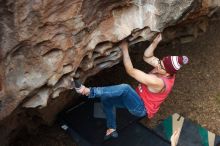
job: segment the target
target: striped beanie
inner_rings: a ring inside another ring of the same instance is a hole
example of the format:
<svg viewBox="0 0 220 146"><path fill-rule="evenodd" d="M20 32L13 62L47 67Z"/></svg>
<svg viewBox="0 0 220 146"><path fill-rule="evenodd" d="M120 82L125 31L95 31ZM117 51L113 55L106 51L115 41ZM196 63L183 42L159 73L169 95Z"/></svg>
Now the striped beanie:
<svg viewBox="0 0 220 146"><path fill-rule="evenodd" d="M189 60L190 59L186 56L167 56L163 58L163 62L166 72L172 74L176 74L179 69L181 68L183 64L188 64Z"/></svg>

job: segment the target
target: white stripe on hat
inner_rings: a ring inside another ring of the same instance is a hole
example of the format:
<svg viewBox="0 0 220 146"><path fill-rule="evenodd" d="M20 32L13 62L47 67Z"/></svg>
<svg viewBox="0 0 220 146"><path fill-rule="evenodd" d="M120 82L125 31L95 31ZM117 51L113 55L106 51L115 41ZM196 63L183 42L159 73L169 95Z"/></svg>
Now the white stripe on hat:
<svg viewBox="0 0 220 146"><path fill-rule="evenodd" d="M171 58L172 64L175 69L175 70L179 70L181 66L178 61L178 56L171 56Z"/></svg>

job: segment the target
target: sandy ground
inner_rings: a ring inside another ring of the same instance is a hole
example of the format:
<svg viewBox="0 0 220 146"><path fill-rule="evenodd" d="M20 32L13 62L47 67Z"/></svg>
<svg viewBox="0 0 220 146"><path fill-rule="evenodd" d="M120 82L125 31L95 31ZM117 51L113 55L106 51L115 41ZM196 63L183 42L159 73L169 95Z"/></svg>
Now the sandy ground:
<svg viewBox="0 0 220 146"><path fill-rule="evenodd" d="M162 105L159 111L156 115L154 119L149 122L147 126L153 127L170 115L174 113L178 113L191 120L202 125L202 126L215 133L220 135L220 60L220 22L212 22L212 23L206 33L196 39L192 42L181 46L182 52L190 57L190 64L186 66L178 73L173 91ZM72 141L69 136L55 126L40 129L35 135L24 135L16 139L10 145L23 146L30 146L28 145L37 146L72 146L76 145ZM127 76L122 63L111 68L101 72L95 76L87 80L86 85L99 86L116 84L121 83L129 83L134 87L138 84L135 80ZM149 71L150 67L145 64L142 59L143 46L147 44L138 44L135 48L131 49L134 66L139 69ZM160 57L167 54L178 54L178 50L171 44L166 45L162 45L158 47L156 54L160 53ZM25 136L28 136L30 140L26 140Z"/></svg>

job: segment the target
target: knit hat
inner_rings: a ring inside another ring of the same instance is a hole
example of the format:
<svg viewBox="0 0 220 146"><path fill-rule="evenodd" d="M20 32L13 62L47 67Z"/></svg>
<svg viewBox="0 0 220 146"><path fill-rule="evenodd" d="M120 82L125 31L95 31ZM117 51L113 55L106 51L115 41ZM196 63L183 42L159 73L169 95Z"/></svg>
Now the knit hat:
<svg viewBox="0 0 220 146"><path fill-rule="evenodd" d="M186 56L167 56L163 58L163 62L166 72L172 74L176 74L179 69L181 68L183 64L188 64L189 60L190 59Z"/></svg>

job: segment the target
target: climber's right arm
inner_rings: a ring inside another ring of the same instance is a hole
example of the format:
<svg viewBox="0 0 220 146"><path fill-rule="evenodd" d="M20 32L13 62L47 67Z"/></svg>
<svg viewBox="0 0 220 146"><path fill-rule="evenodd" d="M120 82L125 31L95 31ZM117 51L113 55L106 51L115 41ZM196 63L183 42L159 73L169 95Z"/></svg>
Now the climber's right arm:
<svg viewBox="0 0 220 146"><path fill-rule="evenodd" d="M153 66L154 67L156 67L158 65L158 61L159 59L158 58L154 56L154 51L159 43L162 39L162 36L160 32L157 36L146 50L145 50L143 58L145 62Z"/></svg>

